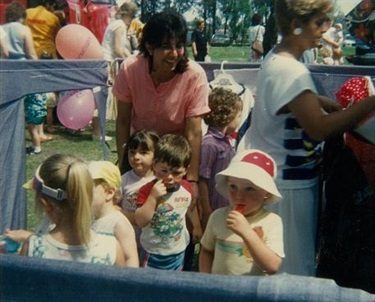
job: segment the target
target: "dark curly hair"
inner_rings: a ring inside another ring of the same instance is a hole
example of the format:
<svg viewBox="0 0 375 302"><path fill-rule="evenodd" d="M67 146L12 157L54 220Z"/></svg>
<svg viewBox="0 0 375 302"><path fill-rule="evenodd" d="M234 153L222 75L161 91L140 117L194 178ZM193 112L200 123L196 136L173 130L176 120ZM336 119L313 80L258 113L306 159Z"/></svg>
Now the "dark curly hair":
<svg viewBox="0 0 375 302"><path fill-rule="evenodd" d="M172 10L167 10L153 15L143 28L141 41L139 47L139 52L151 61L152 57L148 51L146 45L147 44L154 48L160 48L165 41L169 41L171 38L175 38L177 43L184 45L184 54L183 56L177 65L175 71L178 73L182 73L186 70L188 63L188 56L186 47L187 33L188 28L185 19L178 13ZM151 63L149 68L152 68Z"/></svg>
<svg viewBox="0 0 375 302"><path fill-rule="evenodd" d="M207 125L217 127L223 127L227 125L235 118L238 113L243 107L241 98L235 93L227 89L220 87L212 90L209 96L209 105L211 112L204 116L204 120Z"/></svg>
<svg viewBox="0 0 375 302"><path fill-rule="evenodd" d="M25 19L26 17L26 9L23 5L18 2L13 2L6 6L5 11L5 21L6 23L15 22L19 22L21 18L22 19Z"/></svg>

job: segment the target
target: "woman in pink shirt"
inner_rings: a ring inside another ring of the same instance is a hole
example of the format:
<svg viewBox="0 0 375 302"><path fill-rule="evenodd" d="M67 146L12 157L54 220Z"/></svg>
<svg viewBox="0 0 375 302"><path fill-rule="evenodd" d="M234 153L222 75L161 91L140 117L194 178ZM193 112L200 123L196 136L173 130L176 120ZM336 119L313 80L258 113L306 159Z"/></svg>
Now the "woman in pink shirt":
<svg viewBox="0 0 375 302"><path fill-rule="evenodd" d="M208 99L209 88L206 73L200 65L188 59L186 48L187 27L186 22L181 15L170 11L154 14L143 29L139 55L127 58L122 64L115 80L113 88L113 94L118 100L118 113L116 121L116 138L119 161L123 159L123 146L127 141L130 135L136 131L144 129L152 130L161 136L167 133L181 134L185 136L193 150L192 159L187 176L192 185L195 198L198 191L197 187L201 140L202 136L201 121L203 115L209 112Z"/></svg>

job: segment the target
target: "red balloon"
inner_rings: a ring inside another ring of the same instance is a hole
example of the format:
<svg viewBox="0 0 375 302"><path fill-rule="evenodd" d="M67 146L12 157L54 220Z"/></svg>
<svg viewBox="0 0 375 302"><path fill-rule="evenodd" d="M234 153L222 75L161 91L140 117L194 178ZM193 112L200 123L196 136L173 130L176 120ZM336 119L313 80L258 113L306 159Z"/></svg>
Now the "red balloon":
<svg viewBox="0 0 375 302"><path fill-rule="evenodd" d="M89 89L78 91L74 91L70 92L65 95L58 101L57 110L57 115L60 121L65 127L76 130L81 129L88 125L92 119L94 114L95 106L96 108L93 92Z"/></svg>
<svg viewBox="0 0 375 302"><path fill-rule="evenodd" d="M61 28L58 32L55 41L57 50L61 56L65 59L103 59L103 51L101 46L98 40L90 30L83 26L76 24L70 24Z"/></svg>

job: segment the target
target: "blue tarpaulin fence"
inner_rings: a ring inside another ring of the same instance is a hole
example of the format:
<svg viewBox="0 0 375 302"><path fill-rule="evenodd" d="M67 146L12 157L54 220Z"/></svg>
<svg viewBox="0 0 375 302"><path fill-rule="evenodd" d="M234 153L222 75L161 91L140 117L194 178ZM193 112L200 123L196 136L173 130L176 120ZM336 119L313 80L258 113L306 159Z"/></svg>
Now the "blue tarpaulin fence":
<svg viewBox="0 0 375 302"><path fill-rule="evenodd" d="M0 177L0 234L8 227L14 229L26 227L26 196L25 191L22 187L26 180L25 171L26 164L24 131L25 127L24 119L23 98L26 94L41 92L93 89L98 108L103 134L105 130L106 102L108 92L107 79L108 70L106 61L74 60L52 60L40 61L26 60L22 61L14 60L0 60L0 162L2 170ZM375 77L375 68L366 66L335 66L309 65L319 92L334 99L334 94L345 81L354 76L366 76ZM247 63L227 63L224 70L233 76L237 82L253 88L256 77L256 72L260 65ZM220 69L220 63L202 63L209 80L214 79L214 71ZM103 158L108 156L108 150L103 143Z"/></svg>
<svg viewBox="0 0 375 302"><path fill-rule="evenodd" d="M104 267L91 264L72 263L50 260L34 259L12 255L0 255L0 301L177 301L252 301L375 301L375 297L363 291L338 287L332 280L294 276L284 274L271 277L245 277L214 276L189 272L170 272L141 269L126 269L114 267ZM0 161L2 171L0 175L0 234L8 227L13 229L26 228L26 195L22 185L25 181L26 158L25 153L25 131L23 97L28 93L89 89L94 90L103 132L105 131L105 116L107 93L107 61L72 61L60 60L38 61L21 61L1 60L0 65ZM375 72L374 67L358 66L333 66L309 65L320 94L334 98L334 94L345 81L354 76L371 76L374 82ZM258 65L245 63L225 65L226 71L232 75L237 82L253 88ZM220 69L220 63L202 63L209 80L213 79L215 70ZM106 148L103 142L103 157L106 158Z"/></svg>

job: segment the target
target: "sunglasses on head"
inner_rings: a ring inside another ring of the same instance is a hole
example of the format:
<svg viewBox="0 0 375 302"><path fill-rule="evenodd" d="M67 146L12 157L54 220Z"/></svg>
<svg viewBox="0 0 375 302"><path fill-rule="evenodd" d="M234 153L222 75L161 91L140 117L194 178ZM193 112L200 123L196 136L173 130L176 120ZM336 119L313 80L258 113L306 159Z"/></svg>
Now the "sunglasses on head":
<svg viewBox="0 0 375 302"><path fill-rule="evenodd" d="M41 166L39 166L36 171L32 182L32 186L33 190L39 194L43 194L47 196L55 199L59 201L66 199L66 192L60 188L56 189L51 188L45 185L43 180L41 178L39 173L40 169Z"/></svg>

